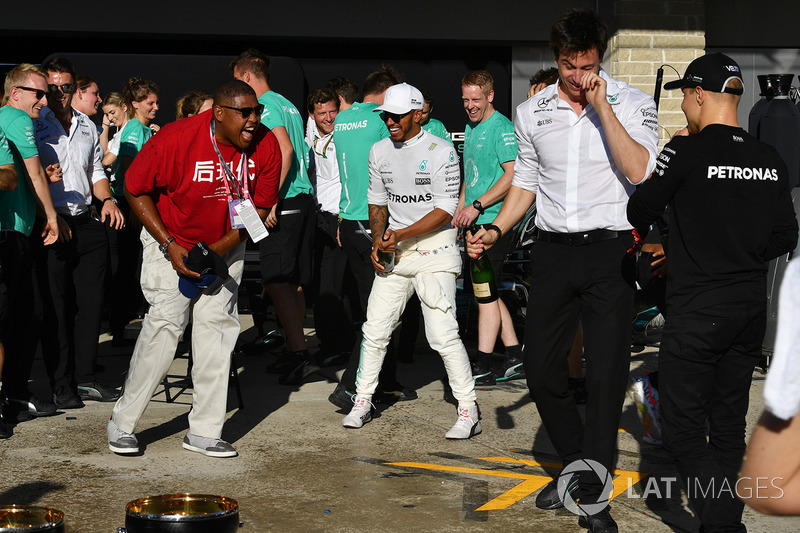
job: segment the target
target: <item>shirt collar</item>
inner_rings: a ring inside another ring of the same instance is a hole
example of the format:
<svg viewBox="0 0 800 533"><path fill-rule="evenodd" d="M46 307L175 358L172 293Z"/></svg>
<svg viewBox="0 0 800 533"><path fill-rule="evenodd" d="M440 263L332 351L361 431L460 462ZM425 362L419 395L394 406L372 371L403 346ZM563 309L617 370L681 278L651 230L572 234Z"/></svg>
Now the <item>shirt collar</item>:
<svg viewBox="0 0 800 533"><path fill-rule="evenodd" d="M394 143L395 145L406 146L412 146L416 144L422 140L422 138L428 133L423 129L421 127L420 133L408 140L401 143Z"/></svg>

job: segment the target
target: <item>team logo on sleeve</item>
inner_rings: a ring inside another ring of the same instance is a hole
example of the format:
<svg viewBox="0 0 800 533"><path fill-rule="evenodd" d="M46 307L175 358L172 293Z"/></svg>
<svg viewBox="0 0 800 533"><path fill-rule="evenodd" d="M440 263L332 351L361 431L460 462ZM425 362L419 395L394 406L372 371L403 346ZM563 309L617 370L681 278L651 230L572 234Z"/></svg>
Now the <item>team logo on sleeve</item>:
<svg viewBox="0 0 800 533"><path fill-rule="evenodd" d="M454 162L455 158L454 153L453 151L450 151L449 156L449 160L450 162Z"/></svg>

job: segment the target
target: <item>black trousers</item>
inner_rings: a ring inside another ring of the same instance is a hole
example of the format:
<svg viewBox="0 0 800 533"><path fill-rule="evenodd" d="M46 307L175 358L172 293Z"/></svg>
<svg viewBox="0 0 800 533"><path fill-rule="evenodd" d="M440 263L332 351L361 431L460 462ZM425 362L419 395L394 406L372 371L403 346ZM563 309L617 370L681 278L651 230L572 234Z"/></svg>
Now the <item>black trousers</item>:
<svg viewBox="0 0 800 533"><path fill-rule="evenodd" d="M371 262L372 241L368 236L363 234L361 227L369 231L369 221L361 221L361 225L356 221L342 219L339 230L342 247L347 257L347 262L356 281L362 311L365 318L370 291L375 278L376 272ZM360 326L357 331L356 340L346 369L341 380L348 391L355 391L355 379L359 364L361 343L363 338ZM393 347L394 343L390 343L379 379L379 391L383 385L392 386L396 384L396 353Z"/></svg>
<svg viewBox="0 0 800 533"><path fill-rule="evenodd" d="M42 269L46 275L40 275L44 308L44 326L42 332L42 348L45 365L54 389L74 383L96 382L94 369L97 355L108 248L108 242L104 224L89 217L68 220L72 233L71 241L45 246L42 254L46 266Z"/></svg>
<svg viewBox="0 0 800 533"><path fill-rule="evenodd" d="M109 282L107 294L107 304L111 333L116 338L122 338L124 334L124 328L137 313L141 310L144 303L140 282L142 259L142 248L140 237L142 226L136 217L131 212L128 204L124 197L116 197L119 207L125 218L126 224L124 228L118 230L106 225L106 232L109 244L107 269L109 270L107 278Z"/></svg>
<svg viewBox="0 0 800 533"><path fill-rule="evenodd" d="M659 353L659 375L663 446L675 460L692 508L702 523L702 532L731 532L746 531L741 521L744 504L736 498L736 481L746 447L745 432L752 373L761 356L761 348L766 326L766 302L739 302L712 306L691 312L667 316Z"/></svg>
<svg viewBox="0 0 800 533"><path fill-rule="evenodd" d="M2 272L6 287L8 308L2 328L2 340L6 353L4 366L2 370L3 388L9 398L27 400L30 395L28 386L40 333L42 311L33 246L34 238L41 242L40 232L33 231L30 237L15 231L3 231L4 240L0 245L0 260L2 264Z"/></svg>
<svg viewBox="0 0 800 533"><path fill-rule="evenodd" d="M634 258L626 253L633 240L628 235L585 245L575 246L538 241L533 244L531 260L532 277L525 334L524 365L531 396L536 404L548 435L564 464L580 459L590 459L598 462L612 473L620 416L628 381L634 270ZM568 385L568 367L567 358L577 327L579 315L582 315L586 361L586 388L588 392L584 425ZM586 502L598 497L602 487L601 481L594 476L584 476L581 480L582 496Z"/></svg>
<svg viewBox="0 0 800 533"><path fill-rule="evenodd" d="M337 240L338 216L321 210L317 215L317 224L315 240L315 259L318 282L318 291L314 311L315 329L323 350L331 354L343 353L352 349L354 341L352 319L345 309L343 301L346 280L352 280L345 252L339 246Z"/></svg>

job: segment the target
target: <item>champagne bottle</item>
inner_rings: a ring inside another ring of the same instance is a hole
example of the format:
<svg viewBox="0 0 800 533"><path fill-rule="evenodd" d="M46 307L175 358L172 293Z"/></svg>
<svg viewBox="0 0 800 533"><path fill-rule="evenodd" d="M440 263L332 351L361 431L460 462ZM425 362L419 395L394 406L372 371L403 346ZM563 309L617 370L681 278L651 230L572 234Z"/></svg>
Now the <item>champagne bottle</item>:
<svg viewBox="0 0 800 533"><path fill-rule="evenodd" d="M471 266L471 276L474 294L478 303L490 303L498 300L498 294L496 282L491 263L485 251L477 257L479 258L470 258ZM479 227L474 225L470 227L470 233L474 235L478 231Z"/></svg>

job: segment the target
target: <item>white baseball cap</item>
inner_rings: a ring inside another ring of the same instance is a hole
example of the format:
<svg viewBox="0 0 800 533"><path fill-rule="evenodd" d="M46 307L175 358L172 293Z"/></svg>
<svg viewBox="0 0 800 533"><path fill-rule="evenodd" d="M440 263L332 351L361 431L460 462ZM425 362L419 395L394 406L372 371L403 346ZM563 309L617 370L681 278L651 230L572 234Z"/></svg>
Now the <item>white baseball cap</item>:
<svg viewBox="0 0 800 533"><path fill-rule="evenodd" d="M424 98L421 92L416 88L406 83L390 86L386 91L383 105L378 107L373 111L384 111L396 114L405 114L412 110L424 108Z"/></svg>

